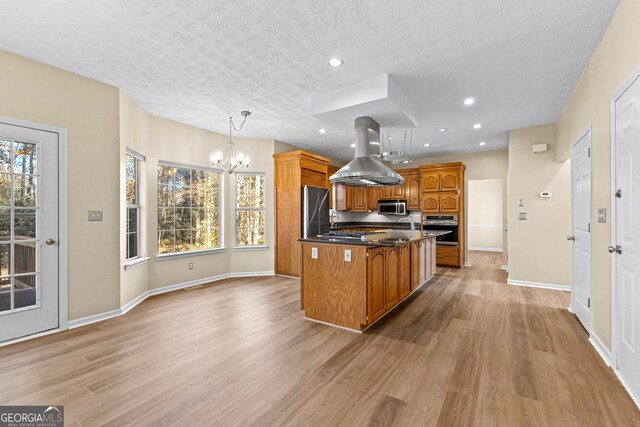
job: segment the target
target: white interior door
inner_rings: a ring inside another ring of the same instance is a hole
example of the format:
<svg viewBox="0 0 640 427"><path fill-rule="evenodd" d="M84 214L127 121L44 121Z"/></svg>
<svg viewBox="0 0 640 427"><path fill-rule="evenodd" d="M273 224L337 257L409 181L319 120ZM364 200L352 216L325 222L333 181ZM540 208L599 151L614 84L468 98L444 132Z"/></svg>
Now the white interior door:
<svg viewBox="0 0 640 427"><path fill-rule="evenodd" d="M640 288L640 249L637 244L640 238L640 168L640 79L637 79L622 95L615 103L615 187L618 191L615 198L615 228L613 245L619 250L613 254L616 282L616 361L620 376L635 396L640 396Z"/></svg>
<svg viewBox="0 0 640 427"><path fill-rule="evenodd" d="M58 221L58 134L24 127L0 123L0 342L9 340L56 328L59 322Z"/></svg>
<svg viewBox="0 0 640 427"><path fill-rule="evenodd" d="M571 308L588 332L591 331L592 316L591 303L591 132L587 131L572 147L572 236L572 274L573 278Z"/></svg>

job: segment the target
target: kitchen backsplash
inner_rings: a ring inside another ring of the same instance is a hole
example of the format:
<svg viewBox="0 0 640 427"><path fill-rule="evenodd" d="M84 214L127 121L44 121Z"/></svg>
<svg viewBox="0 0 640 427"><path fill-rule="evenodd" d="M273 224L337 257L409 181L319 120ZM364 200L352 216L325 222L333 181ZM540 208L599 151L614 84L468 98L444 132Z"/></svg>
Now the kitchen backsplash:
<svg viewBox="0 0 640 427"><path fill-rule="evenodd" d="M382 215L377 212L361 212L339 211L332 211L335 212L333 221L337 223L340 222L397 222L405 216L393 215ZM421 217L420 211L411 211L410 214L414 222L419 222Z"/></svg>

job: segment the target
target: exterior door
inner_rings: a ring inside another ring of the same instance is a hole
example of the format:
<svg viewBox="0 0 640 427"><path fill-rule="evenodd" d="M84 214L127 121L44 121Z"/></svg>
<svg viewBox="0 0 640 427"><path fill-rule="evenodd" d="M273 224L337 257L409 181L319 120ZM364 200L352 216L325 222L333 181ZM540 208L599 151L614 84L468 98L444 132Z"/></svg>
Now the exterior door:
<svg viewBox="0 0 640 427"><path fill-rule="evenodd" d="M57 328L59 316L58 235L58 134L29 128L0 123L0 342L14 339L44 331Z"/></svg>
<svg viewBox="0 0 640 427"><path fill-rule="evenodd" d="M640 397L640 249L638 243L640 239L640 157L640 79L636 79L615 103L615 153L614 184L617 192L614 198L615 207L614 240L613 245L619 251L613 251L613 266L615 270L616 302L615 344L617 350L615 354L618 373L636 398Z"/></svg>
<svg viewBox="0 0 640 427"><path fill-rule="evenodd" d="M589 131L572 146L572 234L569 238L572 244L572 264L573 278L571 308L587 331L591 331L592 318L591 301L591 175L591 132Z"/></svg>

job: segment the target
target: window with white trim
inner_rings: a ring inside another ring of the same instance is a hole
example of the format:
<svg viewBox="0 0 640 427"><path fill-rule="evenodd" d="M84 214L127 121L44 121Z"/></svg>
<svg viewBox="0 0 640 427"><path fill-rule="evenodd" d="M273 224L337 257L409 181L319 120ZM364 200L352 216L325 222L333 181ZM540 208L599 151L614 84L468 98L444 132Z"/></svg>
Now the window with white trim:
<svg viewBox="0 0 640 427"><path fill-rule="evenodd" d="M158 177L158 255L221 248L222 244L221 219L221 175L219 171L207 168L174 164L166 162L159 162L157 169Z"/></svg>
<svg viewBox="0 0 640 427"><path fill-rule="evenodd" d="M126 160L126 176L125 180L126 186L126 218L126 260L129 261L139 258L140 254L140 163L144 161L144 157L127 149Z"/></svg>
<svg viewBox="0 0 640 427"><path fill-rule="evenodd" d="M265 173L240 173L236 172L235 176L235 247L265 246Z"/></svg>

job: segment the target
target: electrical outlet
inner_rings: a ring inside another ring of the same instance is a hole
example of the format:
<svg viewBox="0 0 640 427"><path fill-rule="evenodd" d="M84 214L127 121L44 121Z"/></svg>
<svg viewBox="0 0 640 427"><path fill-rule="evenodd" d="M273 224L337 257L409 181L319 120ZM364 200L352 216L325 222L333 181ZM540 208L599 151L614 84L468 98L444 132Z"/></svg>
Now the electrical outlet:
<svg viewBox="0 0 640 427"><path fill-rule="evenodd" d="M103 219L103 211L88 211L88 220L91 221L102 221Z"/></svg>
<svg viewBox="0 0 640 427"><path fill-rule="evenodd" d="M525 212L519 212L518 215L518 220L527 220L527 213Z"/></svg>
<svg viewBox="0 0 640 427"><path fill-rule="evenodd" d="M314 259L318 259L318 248L316 247L312 247L311 252L311 258Z"/></svg>
<svg viewBox="0 0 640 427"><path fill-rule="evenodd" d="M344 261L347 262L351 262L351 250L345 250L344 253Z"/></svg>
<svg viewBox="0 0 640 427"><path fill-rule="evenodd" d="M188 265L189 270L193 270L194 266L193 262L190 262Z"/></svg>

